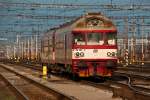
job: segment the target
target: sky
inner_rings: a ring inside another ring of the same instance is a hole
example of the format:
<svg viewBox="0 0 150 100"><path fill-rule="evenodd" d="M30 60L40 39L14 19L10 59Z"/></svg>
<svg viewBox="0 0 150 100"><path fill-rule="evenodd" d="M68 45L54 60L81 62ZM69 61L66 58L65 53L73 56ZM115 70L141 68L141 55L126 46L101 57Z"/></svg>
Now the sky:
<svg viewBox="0 0 150 100"><path fill-rule="evenodd" d="M0 0L0 43L4 42L8 40L7 42L12 42L16 40L16 35L28 36L36 34L42 34L48 30L49 29L53 27L59 26L59 25L69 21L86 13L87 12L93 12L91 11L97 12L101 12L107 16L150 16L150 0ZM39 7L31 7L32 2L33 3L46 4L65 4L71 5L69 4L76 5L111 5L109 4L116 5L120 5L120 7L126 7L121 5L127 5L131 8L135 6L132 5L142 5L140 6L146 5L144 9L145 10L141 10L137 8L134 10L125 10L105 9L107 8L102 6L82 7L65 7L59 6L47 7L43 6ZM124 24L125 24L123 19L119 19L121 20L113 20L113 22L117 25L119 32L121 35L124 31ZM49 15L57 17L58 16L67 16L72 18L66 18L64 19L63 17L59 18L44 18ZM24 3L28 4L24 6L16 6L11 4L13 3ZM150 18L146 19L144 19L144 23L150 25ZM141 26L137 26L141 24L141 20L136 20L136 27L140 27ZM138 28L136 34L140 35L138 34L142 33L139 31L142 29ZM128 21L129 23L127 24L132 24L133 20L129 19ZM34 16L38 16L38 17L42 16L42 18L33 18ZM146 29L148 29L150 26L147 26ZM144 31L146 32L150 30L148 30ZM10 5L7 4L9 3Z"/></svg>

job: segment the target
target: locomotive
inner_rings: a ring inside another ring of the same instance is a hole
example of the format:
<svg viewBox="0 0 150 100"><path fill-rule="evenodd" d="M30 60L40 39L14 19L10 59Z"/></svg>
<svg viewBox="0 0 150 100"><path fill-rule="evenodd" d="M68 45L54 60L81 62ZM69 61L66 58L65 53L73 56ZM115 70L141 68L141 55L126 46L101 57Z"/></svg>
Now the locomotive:
<svg viewBox="0 0 150 100"><path fill-rule="evenodd" d="M42 37L41 48L41 61L43 65L47 65L52 71L69 73L76 76L83 77L96 77L94 76L103 77L111 77L113 72L116 68L117 64L117 29L116 27L111 20L102 14L100 13L88 13L72 21L54 28L52 28L45 33Z"/></svg>

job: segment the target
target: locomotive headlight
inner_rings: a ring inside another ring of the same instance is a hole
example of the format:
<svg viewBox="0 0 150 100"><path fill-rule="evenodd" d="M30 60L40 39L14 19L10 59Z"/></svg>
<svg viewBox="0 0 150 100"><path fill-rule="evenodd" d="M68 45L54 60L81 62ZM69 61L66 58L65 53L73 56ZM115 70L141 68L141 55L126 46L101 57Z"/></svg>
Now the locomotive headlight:
<svg viewBox="0 0 150 100"><path fill-rule="evenodd" d="M84 57L84 52L80 52L80 57Z"/></svg>
<svg viewBox="0 0 150 100"><path fill-rule="evenodd" d="M75 54L76 57L79 57L80 55L79 51L78 53L77 51Z"/></svg>
<svg viewBox="0 0 150 100"><path fill-rule="evenodd" d="M75 55L75 57L84 57L84 52L76 52Z"/></svg>
<svg viewBox="0 0 150 100"><path fill-rule="evenodd" d="M107 56L111 57L109 56L111 56L111 52L107 52Z"/></svg>
<svg viewBox="0 0 150 100"><path fill-rule="evenodd" d="M117 55L116 54L115 52L112 52L112 55L113 57Z"/></svg>
<svg viewBox="0 0 150 100"><path fill-rule="evenodd" d="M117 56L116 52L107 52L107 56L109 57L113 57Z"/></svg>

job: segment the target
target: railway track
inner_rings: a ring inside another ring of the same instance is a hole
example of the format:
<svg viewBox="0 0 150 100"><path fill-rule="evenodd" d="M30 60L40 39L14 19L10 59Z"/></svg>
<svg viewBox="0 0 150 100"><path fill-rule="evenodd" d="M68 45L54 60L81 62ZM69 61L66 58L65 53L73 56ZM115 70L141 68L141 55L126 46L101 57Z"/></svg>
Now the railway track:
<svg viewBox="0 0 150 100"><path fill-rule="evenodd" d="M5 69L0 67L0 72L1 72L0 76L2 80L6 83L13 92L15 95L17 99L24 100L29 100L27 96L25 96L23 92L22 93L18 87L17 87L16 83L17 81L20 82L19 79L19 77L17 75L13 74ZM19 83L20 85L22 84L20 83ZM22 83L23 85L23 82Z"/></svg>
<svg viewBox="0 0 150 100"><path fill-rule="evenodd" d="M150 91L150 68L148 67L142 66L144 67L136 66L131 66L133 67L129 66L131 67L119 67L117 71L115 71L114 75L119 76L119 75L123 76L124 75L131 78L130 79L130 80L133 87L138 88L140 89L138 90L146 90L150 93L149 89Z"/></svg>
<svg viewBox="0 0 150 100"><path fill-rule="evenodd" d="M135 77L131 79L132 78L128 76L124 76L129 80L121 81L122 82L118 81L120 82L116 81L111 81L104 83L96 83L89 81L88 82L86 81L85 80L80 83L86 84L102 89L106 90L106 89L110 91L113 91L114 97L120 97L124 99L133 100L149 100L150 96L150 89L148 88L143 87L146 85L144 84L142 85L144 86L139 85L141 86L137 86L137 82L135 82ZM148 79L148 81L150 80L146 77L144 77L144 83L146 82L146 84ZM140 81L142 81L143 83L143 77L140 77ZM139 76L138 79L139 81Z"/></svg>
<svg viewBox="0 0 150 100"><path fill-rule="evenodd" d="M115 75L125 75L131 78L130 79L130 80L133 87L138 88L138 90L146 90L150 93L149 89L150 91L150 68L147 66L130 66L128 67L119 67L117 71L115 71Z"/></svg>
<svg viewBox="0 0 150 100"><path fill-rule="evenodd" d="M0 100L11 100L9 99L14 100L16 100L16 95L17 95L16 91L12 91L14 90L10 85L6 83L1 75L0 76L0 90L3 90L1 91L0 92ZM1 74L1 70L0 72Z"/></svg>
<svg viewBox="0 0 150 100"><path fill-rule="evenodd" d="M82 80L80 83L83 84L89 85L94 87L106 90L112 91L113 93L113 97L120 97L124 99L131 100L149 100L150 96L150 89L148 88L143 87L144 86L146 85L144 83L143 86L141 86L141 83L139 87L138 85L140 84L137 85L137 82L135 82L134 83L135 79L134 80L133 82L133 77L132 78L128 76L125 75L124 77L126 77L125 81L124 79L121 81L114 81L110 80L103 83L94 83L96 82ZM41 69L40 68L36 68L32 66L27 66L27 65L25 66L31 68L35 70L41 71Z"/></svg>
<svg viewBox="0 0 150 100"><path fill-rule="evenodd" d="M70 95L68 96L74 100L100 100L100 98L103 98L105 100L111 100L109 99L113 100L112 95L113 95L111 91L108 91L100 89L96 87L91 86L86 84L83 84L79 82L75 82L66 78L58 76L53 76L52 74L51 78L49 78L45 81L49 82L45 84L51 84L49 85L53 88L56 88L56 90L59 90L64 93L68 95ZM37 69L35 70L34 68L32 69L33 66L26 66L25 68L23 67L10 64L5 65L8 66L12 66L14 70L15 69L22 71L20 72L25 72L27 74L31 74L36 77L38 78L40 75L41 71L37 70ZM115 100L121 100L121 98L117 98L119 97L115 98ZM61 98L60 100L62 100ZM57 78L54 78L55 77Z"/></svg>
<svg viewBox="0 0 150 100"><path fill-rule="evenodd" d="M11 89L15 94L17 99L20 100L72 100L74 99L70 97L60 93L55 90L50 89L39 83L34 81L35 80L30 79L25 76L19 74L11 70L6 68L7 67L0 66L0 68L1 74L0 74L2 78L11 88Z"/></svg>
<svg viewBox="0 0 150 100"><path fill-rule="evenodd" d="M124 100L149 100L150 96L150 89L146 88L133 85L132 84L130 79L131 78L127 76L128 80L118 81L114 81L110 80L103 83L97 83L89 81L82 81L83 84L87 84L92 86L106 90L112 91L113 93L113 97L120 97Z"/></svg>
<svg viewBox="0 0 150 100"><path fill-rule="evenodd" d="M124 67L123 66L121 67L117 67L117 70L124 71L131 71L145 73L150 73L150 67L148 66L130 66L132 65Z"/></svg>
<svg viewBox="0 0 150 100"><path fill-rule="evenodd" d="M133 85L131 78L128 76L124 76L128 78L127 79L126 81L119 81L121 82L114 81L110 81L111 84L117 85L121 86L122 89L119 91L124 90L126 90L126 92L122 93L123 98L125 98L126 100L126 98L130 100L149 100L150 96L150 89L149 88L145 88L140 86L137 86Z"/></svg>

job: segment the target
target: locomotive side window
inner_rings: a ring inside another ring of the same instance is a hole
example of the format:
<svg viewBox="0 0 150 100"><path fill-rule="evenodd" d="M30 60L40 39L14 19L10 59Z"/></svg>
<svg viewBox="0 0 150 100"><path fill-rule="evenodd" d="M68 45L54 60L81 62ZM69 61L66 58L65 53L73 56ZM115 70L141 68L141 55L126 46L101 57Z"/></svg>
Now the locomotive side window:
<svg viewBox="0 0 150 100"><path fill-rule="evenodd" d="M85 34L74 34L74 43L78 45L85 45Z"/></svg>
<svg viewBox="0 0 150 100"><path fill-rule="evenodd" d="M88 33L87 36L87 45L103 45L104 41L103 40L103 34L99 33Z"/></svg>

